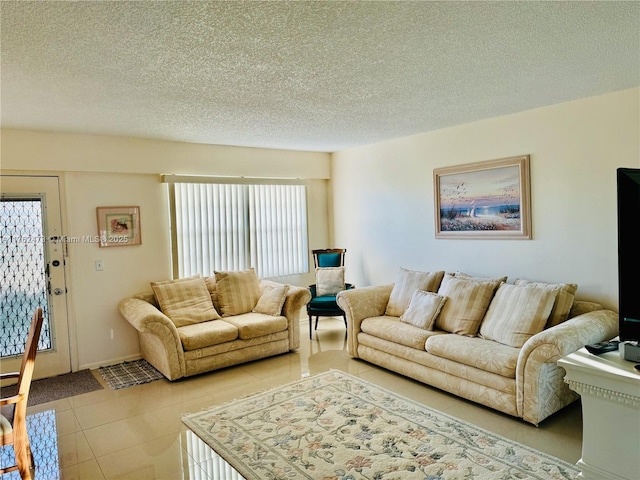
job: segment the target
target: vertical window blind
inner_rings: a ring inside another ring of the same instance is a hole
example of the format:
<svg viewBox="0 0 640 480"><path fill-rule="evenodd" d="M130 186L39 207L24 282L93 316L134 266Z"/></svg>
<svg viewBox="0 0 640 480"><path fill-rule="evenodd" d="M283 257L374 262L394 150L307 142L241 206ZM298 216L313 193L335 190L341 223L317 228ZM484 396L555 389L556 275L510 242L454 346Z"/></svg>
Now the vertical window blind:
<svg viewBox="0 0 640 480"><path fill-rule="evenodd" d="M180 278L197 274L210 275L216 270L238 270L254 267L258 276L265 278L308 272L306 187L302 185L183 183L173 183L174 233L174 253Z"/></svg>

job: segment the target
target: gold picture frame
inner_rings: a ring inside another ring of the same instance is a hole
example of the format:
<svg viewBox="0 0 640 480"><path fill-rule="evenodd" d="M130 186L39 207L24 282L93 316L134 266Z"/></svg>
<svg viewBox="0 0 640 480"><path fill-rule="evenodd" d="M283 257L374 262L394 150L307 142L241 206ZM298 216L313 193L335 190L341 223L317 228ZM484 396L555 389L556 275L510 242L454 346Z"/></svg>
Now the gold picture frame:
<svg viewBox="0 0 640 480"><path fill-rule="evenodd" d="M140 207L136 206L122 206L118 207L96 207L99 241L99 247L107 247L141 245L140 214Z"/></svg>
<svg viewBox="0 0 640 480"><path fill-rule="evenodd" d="M434 169L435 219L435 237L443 239L531 239L530 170L530 155L512 157Z"/></svg>

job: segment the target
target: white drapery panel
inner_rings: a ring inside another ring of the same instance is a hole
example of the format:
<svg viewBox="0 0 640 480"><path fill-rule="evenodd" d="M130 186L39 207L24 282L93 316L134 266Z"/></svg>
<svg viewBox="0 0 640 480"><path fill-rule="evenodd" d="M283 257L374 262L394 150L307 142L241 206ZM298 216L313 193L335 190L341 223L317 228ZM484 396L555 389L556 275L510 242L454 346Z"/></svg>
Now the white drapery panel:
<svg viewBox="0 0 640 480"><path fill-rule="evenodd" d="M308 270L306 201L306 189L304 185L267 185L192 183L174 183L175 230L174 235L179 278L197 274L210 275L215 271L238 270L254 267L258 276L265 278L303 273Z"/></svg>

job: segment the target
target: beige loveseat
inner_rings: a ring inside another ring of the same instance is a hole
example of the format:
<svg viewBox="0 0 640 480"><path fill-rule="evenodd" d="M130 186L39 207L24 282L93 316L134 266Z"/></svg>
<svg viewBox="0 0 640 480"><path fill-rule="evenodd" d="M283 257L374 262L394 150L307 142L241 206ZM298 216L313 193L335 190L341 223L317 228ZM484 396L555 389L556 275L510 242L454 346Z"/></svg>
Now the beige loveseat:
<svg viewBox="0 0 640 480"><path fill-rule="evenodd" d="M599 304L573 300L577 285L569 284L550 285L519 280L512 284L505 283L506 279L476 279L457 274L414 272L402 269L394 285L366 287L342 292L337 296L338 305L345 311L348 324L348 350L351 356L362 359L438 388L535 424L579 398L563 381L565 371L556 364L558 359L589 344L611 339L618 334L618 313L603 309ZM415 279L422 274L422 281Z"/></svg>
<svg viewBox="0 0 640 480"><path fill-rule="evenodd" d="M119 310L123 316L138 332L142 357L157 369L169 380L173 380L287 352L300 347L299 318L301 310L310 299L309 289L258 279L252 270L240 272L217 272L215 277L192 277L176 281L152 282L153 293L141 294L120 301Z"/></svg>

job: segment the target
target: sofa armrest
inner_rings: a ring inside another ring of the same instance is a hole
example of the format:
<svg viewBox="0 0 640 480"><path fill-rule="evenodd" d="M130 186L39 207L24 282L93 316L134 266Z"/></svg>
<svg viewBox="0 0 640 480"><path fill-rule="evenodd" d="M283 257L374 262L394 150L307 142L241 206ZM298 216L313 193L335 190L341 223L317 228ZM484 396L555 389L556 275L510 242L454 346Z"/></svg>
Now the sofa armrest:
<svg viewBox="0 0 640 480"><path fill-rule="evenodd" d="M186 371L183 347L175 324L159 310L148 302L134 297L121 300L117 306L121 314L138 332L143 357L170 380L184 376Z"/></svg>
<svg viewBox="0 0 640 480"><path fill-rule="evenodd" d="M311 299L311 294L307 288L291 285L288 291L282 310L282 315L287 318L288 326L290 349L292 350L300 348L300 314L303 308ZM281 283L275 282L268 280L261 280L261 290L267 285L281 285Z"/></svg>
<svg viewBox="0 0 640 480"><path fill-rule="evenodd" d="M576 396L564 382L565 371L557 365L557 360L580 349L585 345L608 340L618 335L618 314L612 311L602 309L587 312L541 332L530 338L522 348L519 354L516 372L516 388L518 413L526 420L535 424L574 400Z"/></svg>
<svg viewBox="0 0 640 480"><path fill-rule="evenodd" d="M372 286L342 291L338 293L336 298L338 306L345 312L347 323L347 342L349 354L354 357L358 358L357 348L359 343L357 338L361 324L364 319L384 315L393 285L386 285L382 286Z"/></svg>

